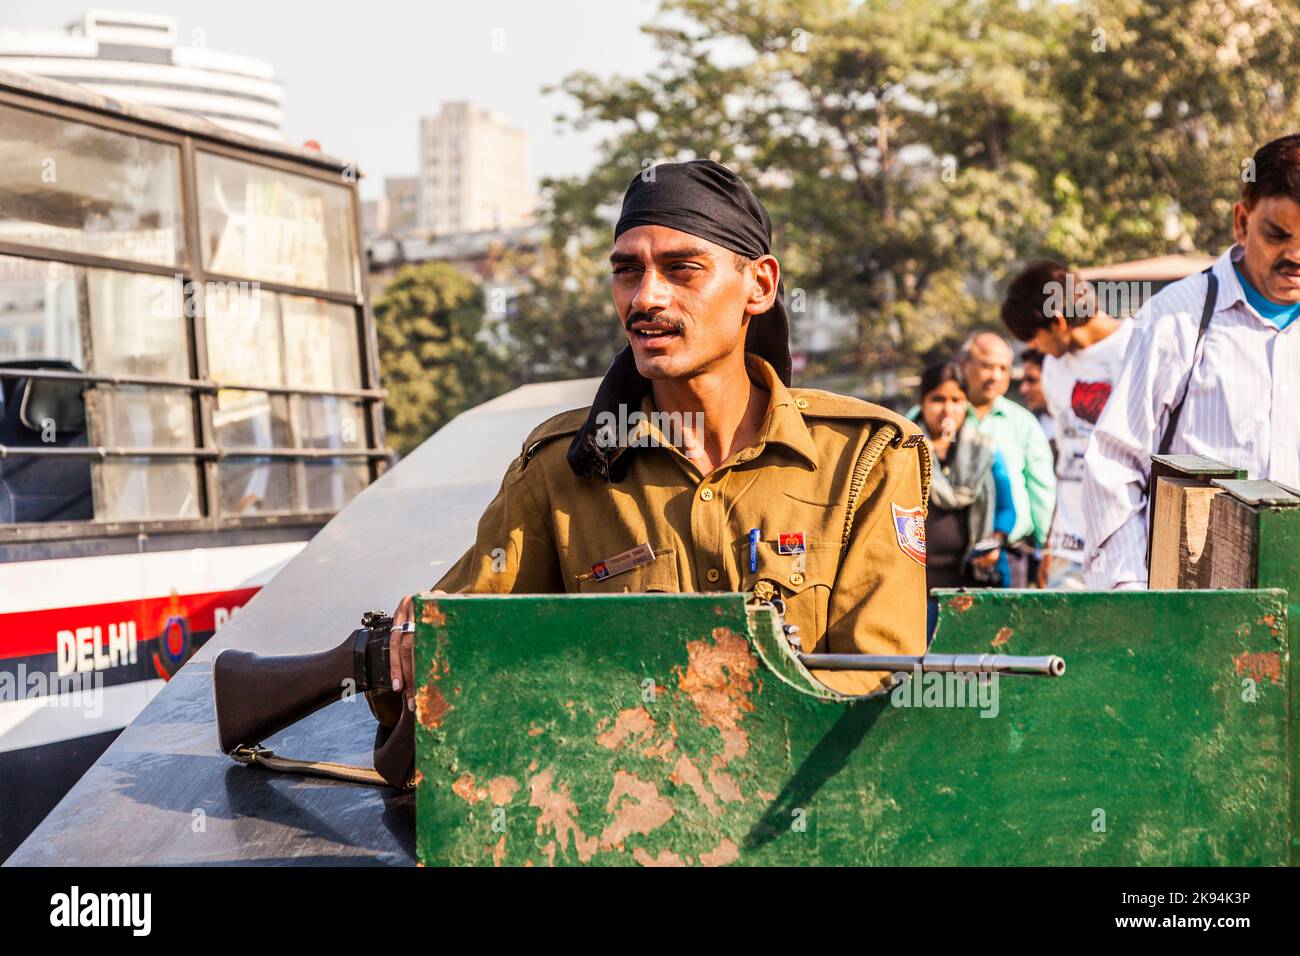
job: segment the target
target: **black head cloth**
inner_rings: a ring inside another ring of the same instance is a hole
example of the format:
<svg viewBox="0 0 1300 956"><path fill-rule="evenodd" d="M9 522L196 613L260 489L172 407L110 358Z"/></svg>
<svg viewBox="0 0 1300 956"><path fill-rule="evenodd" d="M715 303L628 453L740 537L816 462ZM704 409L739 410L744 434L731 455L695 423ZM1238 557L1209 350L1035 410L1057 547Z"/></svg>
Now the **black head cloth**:
<svg viewBox="0 0 1300 956"><path fill-rule="evenodd" d="M640 225L660 225L702 238L751 259L771 253L771 222L767 211L740 177L723 165L706 159L654 166L650 174L638 174L628 186L613 237ZM580 477L602 476L612 481L620 481L626 469L626 456L620 459L621 469L610 469L608 456L612 449L597 442L597 418L607 411L617 414L619 404L635 411L651 384L637 371L630 345L618 354L598 389L588 418L567 451L570 467ZM772 309L751 319L747 329L745 349L767 360L785 385L791 382L788 318L783 301L783 289L780 283Z"/></svg>

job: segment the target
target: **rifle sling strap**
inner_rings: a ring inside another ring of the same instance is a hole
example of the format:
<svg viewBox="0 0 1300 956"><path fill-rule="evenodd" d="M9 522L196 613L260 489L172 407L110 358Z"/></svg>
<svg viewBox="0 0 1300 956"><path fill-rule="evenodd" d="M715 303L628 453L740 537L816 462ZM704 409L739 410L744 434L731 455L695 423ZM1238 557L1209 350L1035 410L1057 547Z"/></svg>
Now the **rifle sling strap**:
<svg viewBox="0 0 1300 956"><path fill-rule="evenodd" d="M229 756L237 762L247 765L256 765L274 771L314 775L357 783L385 787L390 786L378 771L371 768L334 762L298 760L279 756L269 749L259 746L249 747L245 746L234 749Z"/></svg>

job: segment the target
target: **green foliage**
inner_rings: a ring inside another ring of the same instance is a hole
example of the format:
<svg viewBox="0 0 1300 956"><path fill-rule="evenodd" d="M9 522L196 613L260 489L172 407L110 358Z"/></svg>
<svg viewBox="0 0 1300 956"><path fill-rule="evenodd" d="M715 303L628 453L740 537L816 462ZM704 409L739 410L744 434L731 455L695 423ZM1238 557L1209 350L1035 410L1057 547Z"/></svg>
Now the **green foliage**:
<svg viewBox="0 0 1300 956"><path fill-rule="evenodd" d="M475 280L445 262L403 266L374 305L378 345L383 384L389 391L385 404L388 441L399 453L405 454L457 414L498 394L505 385L502 362L495 352L479 338L484 316L483 294Z"/></svg>
<svg viewBox="0 0 1300 956"><path fill-rule="evenodd" d="M579 106L562 124L610 131L590 175L545 183L553 238L536 265L533 293L519 302L526 327L543 328L549 315L577 331L582 374L590 374L604 341L588 329L604 328L609 309L604 263L618 200L631 178L655 163L709 156L744 174L771 212L788 291L821 294L858 317L859 348L845 360L858 367L890 367L960 338L974 325L995 321L999 285L1024 259L1045 253L1082 265L1196 249L1216 252L1230 240L1229 212L1238 192L1243 161L1266 139L1300 126L1293 90L1300 88L1300 65L1291 54L1300 31L1300 6L1263 0L756 0L666 0L648 27L663 57L651 75L633 78L572 74L561 86Z"/></svg>
<svg viewBox="0 0 1300 956"><path fill-rule="evenodd" d="M510 356L510 374L512 385L604 375L614 355L627 343L609 294L607 246L564 241L553 237L547 239L537 253L515 256L507 267L530 286L518 299L503 324L501 343Z"/></svg>
<svg viewBox="0 0 1300 956"><path fill-rule="evenodd" d="M1085 261L1107 261L1193 250L1216 253L1232 242L1230 214L1240 190L1245 165L1259 145L1300 128L1300 63L1293 54L1300 37L1300 4L1271 0L1084 0L1059 36L1054 68L1063 137L1049 170L1059 178L1054 186L1076 191L1070 212L1047 237L1047 245L1069 258Z"/></svg>

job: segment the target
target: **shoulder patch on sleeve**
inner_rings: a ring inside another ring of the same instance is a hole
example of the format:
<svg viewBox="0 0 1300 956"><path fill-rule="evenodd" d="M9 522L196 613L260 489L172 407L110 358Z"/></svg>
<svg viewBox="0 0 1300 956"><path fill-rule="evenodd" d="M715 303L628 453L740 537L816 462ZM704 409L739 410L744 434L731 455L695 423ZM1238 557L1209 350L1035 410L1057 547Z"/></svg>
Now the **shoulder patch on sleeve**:
<svg viewBox="0 0 1300 956"><path fill-rule="evenodd" d="M554 439L571 436L578 432L587 419L590 408L586 407L564 412L554 416L540 424L528 435L523 444L521 454L522 463L526 464L539 447Z"/></svg>

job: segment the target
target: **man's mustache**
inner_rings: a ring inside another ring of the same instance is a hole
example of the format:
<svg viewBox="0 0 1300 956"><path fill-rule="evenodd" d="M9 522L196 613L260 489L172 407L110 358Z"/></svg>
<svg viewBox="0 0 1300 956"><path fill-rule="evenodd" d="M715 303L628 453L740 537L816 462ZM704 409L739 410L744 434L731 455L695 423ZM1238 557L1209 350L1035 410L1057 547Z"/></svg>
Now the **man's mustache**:
<svg viewBox="0 0 1300 956"><path fill-rule="evenodd" d="M1279 259L1272 268L1276 271L1300 272L1300 264L1288 259Z"/></svg>
<svg viewBox="0 0 1300 956"><path fill-rule="evenodd" d="M685 325L682 321L667 318L661 315L653 317L646 313L637 311L630 314L625 322L625 330L631 332L633 323L641 322L652 323L669 327L678 334L684 333Z"/></svg>

